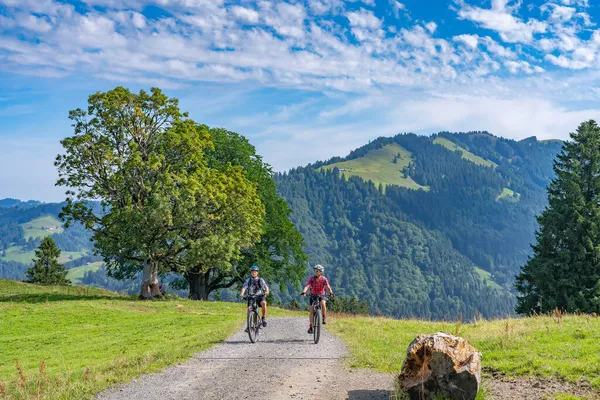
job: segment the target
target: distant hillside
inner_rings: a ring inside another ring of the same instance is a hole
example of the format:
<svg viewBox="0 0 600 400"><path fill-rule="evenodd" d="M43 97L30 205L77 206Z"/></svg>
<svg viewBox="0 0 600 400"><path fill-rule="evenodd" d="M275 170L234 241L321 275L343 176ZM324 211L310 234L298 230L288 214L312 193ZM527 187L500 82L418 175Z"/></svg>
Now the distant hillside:
<svg viewBox="0 0 600 400"><path fill-rule="evenodd" d="M486 132L454 133L443 132L432 136L405 134L389 138L380 138L352 152L345 158L336 158L277 175L278 189L294 209L293 220L305 237L307 250L312 262L325 264L328 277L346 293L368 299L372 311L399 317L412 316L443 318L481 314L486 316L501 315L511 312L514 300L512 284L519 267L526 261L537 225L535 217L546 204L545 188L553 176L553 160L563 143L559 141L539 141L534 137L519 141L498 138Z"/></svg>
<svg viewBox="0 0 600 400"><path fill-rule="evenodd" d="M5 199L0 201L6 207L0 207L0 278L17 279L23 279L26 269L30 266L35 255L35 250L39 245L43 237L51 235L61 250L60 261L70 267L75 267L96 260L90 257L92 248L90 241L91 234L78 223L65 230L58 216L64 204L54 203L47 204L34 201L24 202L12 199Z"/></svg>

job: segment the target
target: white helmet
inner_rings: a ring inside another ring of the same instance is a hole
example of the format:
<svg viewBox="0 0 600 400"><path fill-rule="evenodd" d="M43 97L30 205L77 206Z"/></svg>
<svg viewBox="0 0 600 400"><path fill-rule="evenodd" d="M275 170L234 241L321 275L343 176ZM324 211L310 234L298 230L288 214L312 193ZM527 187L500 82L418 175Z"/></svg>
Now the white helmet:
<svg viewBox="0 0 600 400"><path fill-rule="evenodd" d="M315 271L316 270L320 270L318 271L324 272L324 267L322 265L318 264L314 266Z"/></svg>

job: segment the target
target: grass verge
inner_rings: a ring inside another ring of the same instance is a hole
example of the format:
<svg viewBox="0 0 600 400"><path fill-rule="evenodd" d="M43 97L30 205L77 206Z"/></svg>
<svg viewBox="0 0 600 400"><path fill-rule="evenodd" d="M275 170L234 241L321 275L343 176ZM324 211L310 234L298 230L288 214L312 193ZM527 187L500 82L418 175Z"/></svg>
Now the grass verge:
<svg viewBox="0 0 600 400"><path fill-rule="evenodd" d="M491 321L478 321L470 324L434 322L411 320L395 320L383 318L361 317L344 317L333 319L328 326L331 331L341 337L347 344L352 356L350 366L370 368L383 372L399 373L409 344L418 334L442 331L465 338L482 353L482 364L485 371L492 371L509 376L533 376L560 379L575 383L585 380L591 384L595 389L600 390L600 318L591 316L554 315L519 319L510 319Z"/></svg>

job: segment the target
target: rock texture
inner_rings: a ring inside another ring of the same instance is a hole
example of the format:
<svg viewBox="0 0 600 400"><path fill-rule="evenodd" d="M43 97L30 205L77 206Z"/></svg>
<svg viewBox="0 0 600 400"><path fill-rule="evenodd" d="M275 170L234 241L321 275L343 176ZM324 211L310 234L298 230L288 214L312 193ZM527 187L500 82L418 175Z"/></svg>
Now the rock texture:
<svg viewBox="0 0 600 400"><path fill-rule="evenodd" d="M477 395L481 381L481 354L465 340L442 332L429 335L419 335L409 346L407 350L407 356L404 362L398 379L400 387L408 394L411 400L425 400L434 399L438 395L454 400L473 400Z"/></svg>

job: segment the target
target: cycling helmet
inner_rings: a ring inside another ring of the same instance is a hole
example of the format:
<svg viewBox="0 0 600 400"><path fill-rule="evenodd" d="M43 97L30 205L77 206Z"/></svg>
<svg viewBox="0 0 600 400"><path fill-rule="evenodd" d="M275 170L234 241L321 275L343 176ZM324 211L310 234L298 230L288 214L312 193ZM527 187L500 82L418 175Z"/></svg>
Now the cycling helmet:
<svg viewBox="0 0 600 400"><path fill-rule="evenodd" d="M324 267L322 265L318 264L316 265L315 265L314 269L317 270L322 271L320 272L324 272Z"/></svg>
<svg viewBox="0 0 600 400"><path fill-rule="evenodd" d="M250 271L259 271L259 267L257 265L253 265L250 269Z"/></svg>

